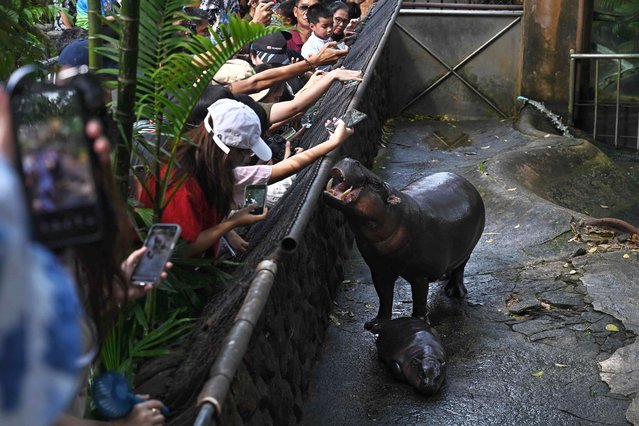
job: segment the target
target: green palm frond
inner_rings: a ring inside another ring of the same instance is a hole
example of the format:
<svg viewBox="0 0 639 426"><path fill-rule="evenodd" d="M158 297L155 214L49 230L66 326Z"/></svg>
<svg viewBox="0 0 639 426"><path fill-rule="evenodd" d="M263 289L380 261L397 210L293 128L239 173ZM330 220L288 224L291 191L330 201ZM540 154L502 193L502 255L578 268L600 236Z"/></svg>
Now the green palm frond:
<svg viewBox="0 0 639 426"><path fill-rule="evenodd" d="M135 103L135 115L137 120L151 120L155 125L154 152L152 156L156 159L168 153L161 148L161 137L169 137L169 156L167 178L174 164L172 155L177 144L183 137L188 117L201 95L221 66L245 45L256 39L282 29L277 27L264 27L232 16L230 22L219 27L223 37L214 34L216 44L207 38L192 34L185 36L190 30L176 23L188 19L182 8L188 6L192 0L142 0L140 8L139 38ZM155 217L159 217L167 195L167 179L157 179ZM100 49L100 53L114 60L119 60L120 42L102 37L109 45ZM133 145L130 141L123 141L136 157L148 168L150 164L135 150L140 144ZM140 142L142 138L134 132L132 138ZM157 177L160 168L148 171Z"/></svg>

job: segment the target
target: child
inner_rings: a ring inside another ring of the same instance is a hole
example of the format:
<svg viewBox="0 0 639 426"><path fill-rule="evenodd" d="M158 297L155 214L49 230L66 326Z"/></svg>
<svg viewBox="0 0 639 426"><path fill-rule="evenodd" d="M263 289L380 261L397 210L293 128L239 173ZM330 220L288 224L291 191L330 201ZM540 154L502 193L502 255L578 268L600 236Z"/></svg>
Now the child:
<svg viewBox="0 0 639 426"><path fill-rule="evenodd" d="M322 3L319 3L312 6L308 9L307 16L310 28L312 32L310 36L301 49L302 57L307 58L316 53L327 43L333 41L331 37L333 29L333 13L329 7ZM328 66L318 67L319 70L327 71L331 69L331 66L327 65Z"/></svg>

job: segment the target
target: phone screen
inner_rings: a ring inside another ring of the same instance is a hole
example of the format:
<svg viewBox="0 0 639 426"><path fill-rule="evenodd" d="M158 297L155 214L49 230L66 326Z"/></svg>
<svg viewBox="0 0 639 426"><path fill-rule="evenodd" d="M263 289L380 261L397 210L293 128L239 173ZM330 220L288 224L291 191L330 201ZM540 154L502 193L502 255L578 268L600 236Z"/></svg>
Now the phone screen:
<svg viewBox="0 0 639 426"><path fill-rule="evenodd" d="M170 257L181 232L180 226L176 224L154 224L150 229L144 244L148 249L141 258L134 271L131 279L132 283L140 285L155 284L159 281L162 272L167 261Z"/></svg>
<svg viewBox="0 0 639 426"><path fill-rule="evenodd" d="M346 127L351 127L363 120L367 115L355 109L351 109L344 113L341 119L345 123ZM336 129L336 120L330 122L325 125L326 129L330 132L334 132Z"/></svg>
<svg viewBox="0 0 639 426"><path fill-rule="evenodd" d="M89 143L86 137L84 114L80 94L77 90L36 83L12 95L11 100L20 166L31 212L34 220L34 231L38 239L51 247L65 246L75 242L88 242L101 238L100 210L97 205L97 194Z"/></svg>
<svg viewBox="0 0 639 426"><path fill-rule="evenodd" d="M267 192L267 184L262 184L260 185L247 185L245 189L244 202L244 208L255 204L258 206L252 210L251 209L251 214L262 214L265 205Z"/></svg>

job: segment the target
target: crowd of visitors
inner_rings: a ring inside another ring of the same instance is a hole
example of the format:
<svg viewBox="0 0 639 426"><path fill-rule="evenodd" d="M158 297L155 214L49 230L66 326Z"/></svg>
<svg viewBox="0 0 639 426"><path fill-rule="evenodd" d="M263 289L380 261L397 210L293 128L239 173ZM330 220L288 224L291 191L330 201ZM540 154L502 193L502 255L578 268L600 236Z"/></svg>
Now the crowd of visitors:
<svg viewBox="0 0 639 426"><path fill-rule="evenodd" d="M359 0L347 3L310 0L262 1L202 0L199 6L184 9L191 20L184 25L194 34L207 36L215 32L234 15L257 24L294 26L292 30L276 32L253 42L217 72L189 117L190 129L175 148L175 157L169 168L168 158L160 158L159 177L151 170L132 176L133 194L142 206L152 207L156 198L157 179L168 179L167 197L160 221L179 224L186 249L184 255L214 260L219 254L219 243L223 236L234 252L243 252L250 246L236 230L264 220L300 170L339 147L354 131L340 121L328 138L305 150L290 145L312 123L301 119L335 82L361 81L362 71L332 67L337 60L348 54L348 47L339 49L333 39L342 40L353 35L360 13ZM55 254L31 239L21 187L14 163L14 146L11 113L6 93L0 89L0 290L0 423L10 425L99 425L100 421L84 419L90 368L119 307L152 291L152 286L131 286L131 273L147 249L143 247L126 254L136 243L130 241L131 227L122 202L113 195L108 142L97 122L90 122L86 130L101 161L99 173L107 202L101 215L107 231L101 241L78 245ZM61 69L87 64L87 0L60 1L63 11L56 21L59 27L77 37L62 48L59 58ZM162 402L144 396L127 417L110 424L131 425L163 425ZM256 184L269 184L267 207L259 214L250 213L254 206L243 206L244 187ZM102 14L112 21L118 10L117 0L102 0ZM33 305L48 307L35 315L30 311ZM167 263L161 278L172 265ZM166 144L171 138L160 138Z"/></svg>

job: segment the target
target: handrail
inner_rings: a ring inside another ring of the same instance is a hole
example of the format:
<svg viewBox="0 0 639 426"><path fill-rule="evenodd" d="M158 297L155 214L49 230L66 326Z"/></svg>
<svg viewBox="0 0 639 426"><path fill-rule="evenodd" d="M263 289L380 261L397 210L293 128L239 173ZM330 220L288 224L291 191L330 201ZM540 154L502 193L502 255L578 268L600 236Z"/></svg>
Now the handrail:
<svg viewBox="0 0 639 426"><path fill-rule="evenodd" d="M315 204L306 202L302 206L296 220L288 234L281 240L281 249L286 253L291 253L296 249L297 243L301 238L315 207ZM322 161L316 177L307 193L307 199L316 199L320 194L324 187L327 178L332 167L336 160L337 151L334 151L326 156ZM347 110L357 107L363 96L366 88L373 75L373 72L365 72L364 76L348 106ZM368 64L367 70L371 70L375 68L383 49L376 49ZM390 24L380 39L379 46L384 46L390 35L392 28ZM401 4L400 3L394 12L390 22L394 22L399 12Z"/></svg>
<svg viewBox="0 0 639 426"><path fill-rule="evenodd" d="M523 5L504 5L482 4L470 4L448 3L436 3L414 2L404 0L402 4L402 8L416 8L439 9L448 9L483 10L481 9L490 10L523 10Z"/></svg>
<svg viewBox="0 0 639 426"><path fill-rule="evenodd" d="M589 60L595 60L595 82L594 101L593 138L597 138L597 124L599 101L599 60L617 60L616 83L615 110L615 122L614 145L616 149L618 147L619 133L620 103L621 105L621 77L622 71L621 66L622 60L630 60L634 59L639 60L639 53L627 54L609 54L587 53L576 53L571 48L570 55L569 84L568 115L569 124L574 125L574 117L576 73L576 61L584 59ZM637 136L636 148L639 152L639 133Z"/></svg>
<svg viewBox="0 0 639 426"><path fill-rule="evenodd" d="M222 348L210 370L210 377L204 385L198 397L197 405L201 407L200 411L193 426L207 426L222 414L222 406L234 377L248 347L251 337L268 299L277 271L277 261L279 257L276 253L272 259L266 259L259 263L256 269L257 273L253 280L243 303L235 319L234 324L222 343Z"/></svg>

